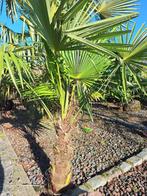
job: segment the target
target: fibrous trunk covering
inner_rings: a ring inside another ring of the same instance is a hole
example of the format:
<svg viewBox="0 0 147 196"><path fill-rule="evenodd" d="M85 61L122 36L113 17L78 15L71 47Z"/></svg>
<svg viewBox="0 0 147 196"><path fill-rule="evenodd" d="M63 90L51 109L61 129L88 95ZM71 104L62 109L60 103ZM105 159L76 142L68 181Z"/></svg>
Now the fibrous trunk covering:
<svg viewBox="0 0 147 196"><path fill-rule="evenodd" d="M52 188L53 192L57 192L61 190L61 189L65 187L70 183L72 175L72 166L71 162L73 155L73 150L70 139L71 128L69 124L68 124L63 121L62 124L60 121L56 127L57 135L57 139L56 144L54 148L54 159L52 163L51 180Z"/></svg>

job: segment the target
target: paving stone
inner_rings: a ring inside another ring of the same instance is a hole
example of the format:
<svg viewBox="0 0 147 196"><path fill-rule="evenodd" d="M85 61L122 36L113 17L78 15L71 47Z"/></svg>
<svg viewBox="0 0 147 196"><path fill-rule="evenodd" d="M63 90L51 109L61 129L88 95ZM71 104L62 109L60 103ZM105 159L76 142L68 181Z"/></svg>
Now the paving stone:
<svg viewBox="0 0 147 196"><path fill-rule="evenodd" d="M90 188L91 186L93 190L95 190L101 186L104 186L105 185L107 181L106 182L106 178L101 175L94 177L89 180L88 183L90 186Z"/></svg>
<svg viewBox="0 0 147 196"><path fill-rule="evenodd" d="M27 196L35 196L36 194L25 172L20 164L19 164L17 156L14 151L6 135L4 135L3 139L4 140L0 139L0 181L0 195L3 196Z"/></svg>
<svg viewBox="0 0 147 196"><path fill-rule="evenodd" d="M143 150L138 154L136 155L142 159L142 161L146 161L147 159L147 148L146 148Z"/></svg>
<svg viewBox="0 0 147 196"><path fill-rule="evenodd" d="M123 174L124 173L128 171L132 168L132 165L126 162L124 162L120 164L119 167Z"/></svg>
<svg viewBox="0 0 147 196"><path fill-rule="evenodd" d="M89 181L79 187L80 189L81 190L89 192L93 191L93 189L89 182Z"/></svg>
<svg viewBox="0 0 147 196"><path fill-rule="evenodd" d="M110 181L114 178L117 177L122 174L122 172L120 168L119 167L115 167L111 169L103 174L103 175L108 183Z"/></svg>
<svg viewBox="0 0 147 196"><path fill-rule="evenodd" d="M132 157L128 159L127 160L126 162L130 164L134 167L142 164L142 162L143 162L141 158L137 156L133 156L135 157Z"/></svg>

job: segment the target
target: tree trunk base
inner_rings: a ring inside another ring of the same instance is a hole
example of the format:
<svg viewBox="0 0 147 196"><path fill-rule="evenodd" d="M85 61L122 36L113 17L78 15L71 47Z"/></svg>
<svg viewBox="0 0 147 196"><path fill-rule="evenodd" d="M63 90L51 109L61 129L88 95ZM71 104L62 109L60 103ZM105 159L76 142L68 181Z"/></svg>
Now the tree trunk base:
<svg viewBox="0 0 147 196"><path fill-rule="evenodd" d="M52 163L51 178L52 191L55 193L59 192L62 189L70 184L72 176L72 165L71 161L73 156L73 149L71 146L70 137L70 133L66 133L65 135L64 133L59 136L58 137L56 145L54 149L54 159Z"/></svg>

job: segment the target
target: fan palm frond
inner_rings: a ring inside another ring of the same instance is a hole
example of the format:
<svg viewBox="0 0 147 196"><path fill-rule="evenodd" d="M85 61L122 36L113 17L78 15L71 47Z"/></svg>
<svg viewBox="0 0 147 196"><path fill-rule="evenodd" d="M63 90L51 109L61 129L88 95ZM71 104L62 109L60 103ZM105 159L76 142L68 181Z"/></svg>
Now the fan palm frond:
<svg viewBox="0 0 147 196"><path fill-rule="evenodd" d="M132 12L136 11L138 4L137 5L138 1L139 0L97 0L99 1L94 1L94 2L99 4L97 5L96 9L101 19L103 19L116 16L124 14L128 14Z"/></svg>
<svg viewBox="0 0 147 196"><path fill-rule="evenodd" d="M14 51L15 46L11 45L2 45L0 48L0 55L1 59L0 68L0 81L2 80L3 76L9 75L15 87L20 94L21 94L20 91L18 84L18 78L19 80L20 85L21 83L21 88L25 87L24 86L24 79L26 79L29 81L33 81L33 76L30 70L30 68L29 64L25 62L22 58L16 55Z"/></svg>
<svg viewBox="0 0 147 196"><path fill-rule="evenodd" d="M74 80L83 82L87 83L91 81L97 81L101 73L102 72L106 69L107 69L110 64L111 64L111 60L105 56L103 56L91 53L84 51L64 51L66 52L62 52L62 54L64 58L65 64L67 65L68 73L69 77Z"/></svg>
<svg viewBox="0 0 147 196"><path fill-rule="evenodd" d="M131 31L130 35L122 35L118 38L119 37L115 38L116 43L130 44L133 46L128 50L120 52L122 51L120 51L117 53L119 57L118 61L116 62L116 66L113 68L116 69L114 73L115 75L117 71L117 73L120 77L122 82L123 92L126 102L127 100L127 91L129 80L128 82L129 76L132 76L133 79L140 89L141 90L146 94L146 92L144 86L142 85L141 78L141 73L146 72L147 70L147 30L145 27L145 25L142 25L140 29L135 33L136 22L135 24L134 22L132 29L132 33ZM128 29L130 24L129 22L126 26L127 30Z"/></svg>
<svg viewBox="0 0 147 196"><path fill-rule="evenodd" d="M35 29L41 36L45 41L50 49L53 51L57 51L69 49L73 49L78 50L79 46L82 46L84 49L89 48L103 52L112 56L117 56L106 47L98 44L103 41L103 39L100 35L100 39L98 36L100 34L110 32L115 27L137 16L137 13L133 13L127 14L123 16L118 16L101 21L91 22L92 17L89 13L91 8L91 4L93 4L93 0L89 5L89 0L79 1L72 1L72 5L69 9L67 1L61 1L60 4L56 3L53 3L53 1L43 0L40 5L40 0L29 0L25 8L29 10L30 16L26 19L32 24ZM120 34L120 31L117 33Z"/></svg>

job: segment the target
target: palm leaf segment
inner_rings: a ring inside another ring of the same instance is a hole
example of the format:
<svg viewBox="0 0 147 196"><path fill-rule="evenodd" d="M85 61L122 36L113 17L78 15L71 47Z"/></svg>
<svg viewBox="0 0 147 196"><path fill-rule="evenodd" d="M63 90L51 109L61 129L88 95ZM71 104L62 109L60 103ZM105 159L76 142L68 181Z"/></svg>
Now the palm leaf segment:
<svg viewBox="0 0 147 196"><path fill-rule="evenodd" d="M108 69L108 68L111 64L111 60L105 56L103 54L103 56L83 51L68 51L70 52L65 51L67 52L62 52L62 54L65 60L65 63L68 77L71 79L70 84L75 87L76 91L75 93L78 97L79 102L82 108L85 108L90 114L90 102L91 98L94 99L102 98L102 96L96 89L97 83L98 81L101 77L104 71Z"/></svg>
<svg viewBox="0 0 147 196"><path fill-rule="evenodd" d="M3 24L0 24L0 43L3 44L8 43L18 45L20 45L21 42L25 43L26 41L27 43L27 38L30 37L30 34L25 32L23 34L21 33L15 32L8 27Z"/></svg>
<svg viewBox="0 0 147 196"><path fill-rule="evenodd" d="M131 35L122 35L119 37L115 38L115 42L118 43L130 44L133 46L128 50L127 50L124 52L119 52L118 54L119 58L115 66L112 71L111 77L113 77L113 75L117 73L121 79L122 83L123 92L124 98L127 102L128 99L127 94L127 89L129 82L129 76L133 76L132 77L134 81L142 91L146 94L146 92L142 84L141 77L141 73L144 73L144 75L147 71L147 30L145 27L145 25L142 25L140 29L135 33L136 29L135 30L136 24L137 23L133 23L132 30L130 34ZM129 23L123 28L129 29L130 23ZM110 77L109 80L110 82Z"/></svg>
<svg viewBox="0 0 147 196"><path fill-rule="evenodd" d="M65 63L66 71L69 78L74 81L77 81L82 84L86 86L87 85L92 85L93 83L93 82L97 81L100 76L101 72L102 72L109 67L108 66L112 63L111 62L106 56L102 56L95 54L83 51L65 51L67 52L62 52L62 55L64 59Z"/></svg>
<svg viewBox="0 0 147 196"><path fill-rule="evenodd" d="M20 93L20 88L18 87L24 88L24 84L25 80L29 81L33 81L33 78L32 73L31 73L29 64L27 63L26 62L23 58L19 56L19 51L17 54L15 51L15 46L11 45L9 45L5 44L0 47L0 83L2 79L8 75L10 79L19 93Z"/></svg>
<svg viewBox="0 0 147 196"><path fill-rule="evenodd" d="M27 1L25 0L1 0L0 3L0 9L2 13L4 6L6 6L6 15L10 17L12 19L12 23L13 22L17 19L18 13L20 9L20 7L22 7L24 1Z"/></svg>
<svg viewBox="0 0 147 196"><path fill-rule="evenodd" d="M63 0L62 1L44 0L40 3L40 0L28 0L25 7L29 11L30 17L28 18L33 27L38 31L41 36L46 42L51 50L54 51L66 50L72 49L76 50L80 48L87 49L92 50L90 49L95 49L99 51L116 57L116 54L107 49L107 45L105 46L100 45L100 43L103 43L106 38L103 41L102 33L106 33L105 36L109 35L112 29L117 26L137 16L137 13L132 13L121 16L114 17L100 21L92 22L95 8L100 4L90 0L77 1L75 0L71 1Z"/></svg>
<svg viewBox="0 0 147 196"><path fill-rule="evenodd" d="M136 7L135 6L139 5L137 4L138 0L96 0L94 1L96 5L96 9L99 14L100 18L103 19L116 16L123 14L128 14L136 10Z"/></svg>
<svg viewBox="0 0 147 196"><path fill-rule="evenodd" d="M16 5L17 1L15 0L4 0L6 1L2 0L1 0L0 4L1 10L2 11L4 4L5 2L6 6L6 12L7 16L10 16L12 20L13 21L14 21L16 14Z"/></svg>
<svg viewBox="0 0 147 196"><path fill-rule="evenodd" d="M133 76L134 80L142 91L146 94L146 93L141 83L139 75L142 72L147 72L147 30L143 24L142 26L138 31L136 34L136 36L134 35L133 39L128 41L128 42L132 42L133 46L133 48L129 51L123 54L122 55L122 59L121 59L124 64L124 74L127 75L127 68L131 75ZM127 92L127 78L122 75L123 81L123 85L124 93L126 96ZM134 24L132 34L133 35L135 28L136 24Z"/></svg>

